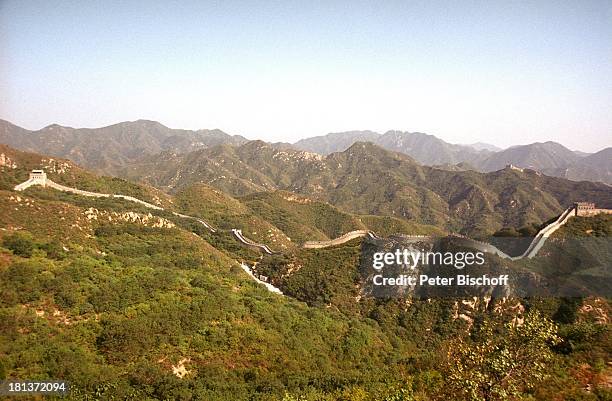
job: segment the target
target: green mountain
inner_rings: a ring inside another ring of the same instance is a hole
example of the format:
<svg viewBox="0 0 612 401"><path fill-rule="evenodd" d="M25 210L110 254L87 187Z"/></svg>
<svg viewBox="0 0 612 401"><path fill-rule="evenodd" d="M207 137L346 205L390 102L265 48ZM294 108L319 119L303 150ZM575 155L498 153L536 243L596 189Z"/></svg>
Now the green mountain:
<svg viewBox="0 0 612 401"><path fill-rule="evenodd" d="M604 396L610 344L607 325L600 324L608 309L604 300L376 299L359 294L360 239L326 249L305 249L295 244L311 234L320 239L330 238L347 229L385 227L387 230L426 233L437 229L401 217L352 214L315 198L334 195L339 204L353 191L361 209L370 210L366 203L372 185L393 189L395 184L424 185L402 192L397 203L425 193L432 204L438 196L459 196L442 180L451 172L422 167L404 155L395 154L367 144L321 159L299 152L278 151L256 142L238 148L223 146L186 155L197 163L203 153L221 156L200 161L231 178L242 177L232 166L236 159L244 160L236 169L245 169L241 189L273 185L274 192L252 192L235 197L196 180L176 180L172 196L147 185L96 175L65 160L0 147L0 379L66 380L72 385L68 399L365 400L448 399L454 373L471 359L448 352L465 343L474 349L481 347L483 324L495 324L497 335L485 339L516 339L499 345L504 355L524 356L525 349L547 357L526 365L542 366L551 374L542 377L536 389L520 385L516 390L525 398L548 400L560 395L567 399L590 396L581 381L587 371L593 388ZM85 190L129 194L165 208L166 212L117 198L90 198L36 186L17 193L12 186L27 179L30 169L45 168L51 180ZM290 236L282 253L265 257L241 246L222 229L239 226L254 239L278 240ZM514 170L497 172L498 176L467 172L457 184L516 185L516 179L536 180ZM278 280L287 296L270 293L245 273L239 263L257 261L257 272ZM589 219L570 227L585 234L600 233L603 219L591 228ZM219 230L214 233L194 220L174 215L172 211L206 219ZM297 189L316 197L276 189L293 179ZM601 186L571 183L579 189L599 193ZM503 324L525 318L527 331ZM551 198L568 196L559 181ZM538 327L550 328L553 333L540 340ZM531 174L543 181L529 181L529 185L548 183L549 178ZM385 196L374 195L373 200L389 207ZM496 355L476 355L494 363ZM554 339L559 348L553 348L544 340ZM551 322L554 319L560 326L558 330Z"/></svg>
<svg viewBox="0 0 612 401"><path fill-rule="evenodd" d="M484 171L493 171L498 170L509 164L524 168L528 168L550 174L557 169L564 168L576 162L582 158L574 152L555 142L549 141L542 143L536 143L519 146L514 146L496 153L490 156L478 164L478 167Z"/></svg>
<svg viewBox="0 0 612 401"><path fill-rule="evenodd" d="M162 151L184 152L225 143L239 144L247 141L242 136L231 136L219 130L200 130L194 131L169 128L155 121L141 120L130 122L124 122L100 128L78 128L66 127L54 124L35 131L30 131L14 125L5 120L0 120L0 142L18 149L69 159L86 167L110 174L118 168L143 156L156 154Z"/></svg>
<svg viewBox="0 0 612 401"><path fill-rule="evenodd" d="M535 143L502 149L485 143L477 143L469 145L461 145L448 143L432 135L415 132L389 131L382 135L371 131L348 131L303 139L292 145L298 149L326 155L336 152L342 152L357 142L371 142L385 149L406 154L422 164L430 166L437 166L451 170L457 170L456 165L467 164L472 169L485 172L496 171L510 164L539 171L548 175L576 180L598 181L611 184L609 160L609 150L605 149L592 155L584 152L572 151L555 142Z"/></svg>
<svg viewBox="0 0 612 401"><path fill-rule="evenodd" d="M493 148L486 144L462 145L448 143L432 135L415 132L392 131L381 134L371 131L354 131L335 133L303 139L293 144L283 143L272 144L278 150L290 152L296 149L324 155L344 151L357 142L371 142L385 149L406 154L421 164L432 166L452 166L462 163L467 163L479 171L493 171L501 169L510 164L523 168L534 169L548 175L577 180L601 181L609 183L607 159L601 155L589 158L589 154L572 151L555 142L536 143L513 147L503 150ZM114 174L127 165L162 152L173 154L182 154L223 144L238 145L246 143L247 139L238 135L229 135L219 130L195 130L171 129L155 121L143 120L124 122L100 128L74 128L53 124L39 130L30 131L0 119L0 142L15 148L69 159L93 170L107 174ZM239 187L245 183L234 182L235 186Z"/></svg>
<svg viewBox="0 0 612 401"><path fill-rule="evenodd" d="M124 169L122 173L126 178L143 181L173 193L200 181L237 197L260 192L282 190L304 195L312 199L329 203L350 214L387 216L420 224L427 224L472 235L490 234L505 226L523 226L548 220L576 201L589 200L603 207L612 205L612 191L608 185L585 182L577 182L546 176L531 170L504 169L489 173L470 171L450 171L420 165L408 156L387 151L370 143L356 143L344 152L333 153L325 157L294 150L280 150L261 141L254 141L238 146L219 146L182 155L165 153Z"/></svg>
<svg viewBox="0 0 612 401"><path fill-rule="evenodd" d="M565 169L565 171L559 173L559 175L572 180L585 180L605 182L605 183L612 184L612 146L595 153L587 156L577 161Z"/></svg>
<svg viewBox="0 0 612 401"><path fill-rule="evenodd" d="M83 169L68 160L56 159L16 150L0 144L0 162L4 171L0 178L0 189L10 190L17 184L26 180L31 169L44 168L50 179L60 184L94 192L129 195L172 211L201 218L219 230L239 229L249 238L280 251L296 247L307 241L333 239L351 230L371 230L382 233L429 233L444 233L439 228L414 223L410 223L391 217L354 215L340 210L330 204L283 191L260 192L241 197L234 197L214 187L199 183L190 185L171 196L151 186L134 184L119 178L98 176ZM45 191L46 198L63 199L72 195L54 191ZM80 199L74 200L86 205L88 198ZM28 191L38 191L37 187Z"/></svg>

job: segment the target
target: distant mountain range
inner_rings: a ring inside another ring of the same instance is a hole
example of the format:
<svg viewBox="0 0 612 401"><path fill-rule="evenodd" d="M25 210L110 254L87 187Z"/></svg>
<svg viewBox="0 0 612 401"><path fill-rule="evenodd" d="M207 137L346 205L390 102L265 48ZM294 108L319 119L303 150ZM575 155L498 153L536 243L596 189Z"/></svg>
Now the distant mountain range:
<svg viewBox="0 0 612 401"><path fill-rule="evenodd" d="M612 188L606 184L586 182L576 182L544 175L535 171L509 168L487 173L472 171L453 171L421 165L407 155L386 150L369 142L357 142L344 151L323 156L313 153L289 149L281 149L261 141L253 141L237 146L221 145L183 154L165 152L125 167L119 175L131 180L139 180L171 193L178 193L197 183L204 183L236 197L242 197L257 193L284 190L329 203L348 213L397 217L404 220L435 226L472 235L491 233L505 226L517 227L541 222L559 213L573 202L587 199L605 207L612 207Z"/></svg>
<svg viewBox="0 0 612 401"><path fill-rule="evenodd" d="M479 142L467 145L475 149L476 150L486 150L490 151L495 152L502 150L502 148L500 148L494 145L486 143L480 142Z"/></svg>
<svg viewBox="0 0 612 401"><path fill-rule="evenodd" d="M0 142L22 150L67 158L83 166L107 173L112 173L117 168L144 156L156 154L163 151L186 152L201 148L225 143L232 144L242 144L248 140L238 135L232 136L218 130L199 130L195 131L169 128L155 121L141 120L130 122L124 122L100 128L72 128L53 124L36 131L27 130L0 119Z"/></svg>
<svg viewBox="0 0 612 401"><path fill-rule="evenodd" d="M445 142L432 135L421 133L412 133L397 131L389 131L383 135L370 131L351 131L340 133L336 133L304 139L297 142L293 145L298 149L326 155L330 153L343 151L356 142L363 141L371 142L388 150L407 154L422 164L429 165L456 164L462 162L472 163L476 160L484 159L492 152L484 150L479 150L467 145L456 145Z"/></svg>
<svg viewBox="0 0 612 401"><path fill-rule="evenodd" d="M564 177L573 180L582 180L589 179L593 181L599 181L611 184L612 182L612 148L608 147L598 152L587 156L580 159L573 164L567 167L564 172L560 172L556 175Z"/></svg>
<svg viewBox="0 0 612 401"><path fill-rule="evenodd" d="M303 139L293 144L285 143L273 144L278 149L296 149L325 155L346 150L356 142L371 142L385 149L405 154L422 164L447 169L452 171L473 169L477 171L486 172L499 170L510 164L539 171L545 174L575 180L599 181L612 184L611 147L594 154L572 151L555 142L535 143L513 147L503 150L484 143L468 145L450 144L430 134L392 131L381 134L371 131L348 131ZM101 172L114 174L124 167L147 157L163 152L181 154L218 145L240 145L246 143L247 139L238 135L230 135L218 130L191 130L171 129L157 122L145 120L124 122L101 128L75 128L60 126L55 124L36 131L30 131L0 119L0 142L21 149L70 159L84 166Z"/></svg>
<svg viewBox="0 0 612 401"><path fill-rule="evenodd" d="M488 173L465 170L452 171L421 165L407 155L386 150L369 142L356 142L349 149L324 156L292 149L281 150L262 141L250 141L240 145L218 145L181 154L169 151L143 158L120 169L118 175L150 185L135 185L123 180L108 177L101 180L70 162L15 150L0 144L0 189L9 190L27 178L29 169L43 167L58 183L90 191L128 194L153 203L159 202L171 209L180 203L181 208L208 220L218 227L243 229L254 239L265 242L267 233L281 231L286 234L277 237L278 245L292 246L282 238L286 236L299 241L315 238L324 240L354 229L370 228L379 233L459 232L472 236L487 236L504 227L518 227L541 224L576 201L589 200L603 207L612 207L612 187L601 183L577 182L544 175L531 170L504 169Z"/></svg>
<svg viewBox="0 0 612 401"><path fill-rule="evenodd" d="M319 153L324 155L344 150L353 143L365 140L376 144L386 149L403 153L426 165L446 166L454 170L453 165L460 164L460 169L470 166L479 171L486 172L499 170L510 164L518 167L533 169L549 175L576 180L600 181L612 184L612 170L609 156L612 152L612 148L607 148L594 154L573 151L556 142L533 143L526 145L515 146L502 150L491 145L480 143L469 145L450 144L432 135L397 131L389 131L383 135L370 131L350 131L341 133L334 133L323 136L308 138L297 142L293 145L299 149Z"/></svg>

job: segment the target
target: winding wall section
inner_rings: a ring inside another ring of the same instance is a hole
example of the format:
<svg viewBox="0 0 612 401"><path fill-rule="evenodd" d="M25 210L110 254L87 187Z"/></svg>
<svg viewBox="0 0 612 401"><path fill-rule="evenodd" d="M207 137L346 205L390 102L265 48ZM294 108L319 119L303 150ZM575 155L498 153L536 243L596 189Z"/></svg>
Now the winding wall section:
<svg viewBox="0 0 612 401"><path fill-rule="evenodd" d="M568 208L554 221L543 228L539 231L523 254L513 257L508 255L493 245L463 237L464 245L511 260L518 260L524 258L533 258L543 246L549 236L565 224L571 216L576 214L577 207L573 206ZM134 202L155 210L165 210L161 207L130 196L122 195L115 195L85 191L58 184L47 178L45 173L36 175L32 174L28 180L13 187L17 191L22 191L34 185L40 185L62 191L90 197L110 197L119 198ZM353 239L367 236L371 238L378 238L374 232L367 230L354 230L334 239L325 241L308 241L303 244L303 248L316 249L343 244ZM267 245L258 243L244 236L240 229L231 229L233 236L244 245L261 251L268 254L274 253ZM210 224L199 218L175 212L171 212L175 215L184 218L194 219L203 225L213 233L217 231Z"/></svg>
<svg viewBox="0 0 612 401"><path fill-rule="evenodd" d="M72 193L84 196L100 198L118 198L133 202L152 209L159 210L166 210L161 207L128 195L114 194L109 194L86 191L66 186L57 183L47 178L45 174L40 175L31 175L28 180L15 186L13 190L22 191L34 185L38 185L55 189L60 191ZM239 229L232 229L231 231L238 240L247 246L261 250L271 255L274 252L266 245L257 243L245 237ZM173 215L180 217L194 220L205 226L209 230L214 233L218 231L204 220L196 217L183 214L176 212L172 212Z"/></svg>
<svg viewBox="0 0 612 401"><path fill-rule="evenodd" d="M303 247L306 248L315 249L328 247L342 244L356 238L368 236L375 237L375 233L374 235L373 232L366 230L357 230L346 233L337 238L331 240L323 241L308 241L303 244Z"/></svg>
<svg viewBox="0 0 612 401"><path fill-rule="evenodd" d="M557 219L540 230L536 235L526 250L521 255L513 257L507 254L495 246L491 244L456 235L462 245L479 250L483 252L494 254L502 258L513 260L519 260L525 258L533 258L543 246L548 238L552 234L566 223L575 213L577 207L573 206L566 209ZM356 230L345 234L337 238L326 241L309 241L303 244L304 247L318 249L338 245L359 237L369 236L373 238L378 238L373 232L365 230ZM424 238L428 236L418 236Z"/></svg>
<svg viewBox="0 0 612 401"><path fill-rule="evenodd" d="M273 251L266 245L257 243L249 239L243 235L241 230L239 229L231 229L231 231L235 238L246 246L257 249L264 252L268 254L273 254Z"/></svg>

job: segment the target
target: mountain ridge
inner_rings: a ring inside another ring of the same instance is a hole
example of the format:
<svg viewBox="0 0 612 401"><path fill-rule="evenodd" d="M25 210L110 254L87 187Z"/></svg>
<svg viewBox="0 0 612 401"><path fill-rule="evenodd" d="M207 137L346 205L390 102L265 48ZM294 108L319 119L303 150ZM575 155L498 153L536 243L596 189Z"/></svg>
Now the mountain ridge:
<svg viewBox="0 0 612 401"><path fill-rule="evenodd" d="M151 158L143 164L134 164L121 171L127 179L143 181L172 193L199 182L209 185L235 196L246 196L259 192L283 190L307 196L315 200L327 202L346 212L364 215L390 216L417 223L434 225L471 234L499 229L505 226L520 226L533 222L542 222L559 213L573 202L581 200L590 200L605 207L612 203L612 190L608 185L586 182L576 182L544 175L535 171L506 168L494 172L484 173L473 171L451 171L422 165L403 153L389 151L368 142L357 142L343 152L332 153L326 156L295 150L280 150L262 141L255 141L237 146L222 145L185 154Z"/></svg>
<svg viewBox="0 0 612 401"><path fill-rule="evenodd" d="M273 144L276 148L287 151L292 149L303 150L324 155L345 150L355 143L362 141L372 142L386 149L407 154L422 164L455 170L462 170L467 166L485 172L498 170L509 164L524 168L530 168L551 175L579 181L583 180L598 181L612 184L612 174L605 158L589 158L592 154L570 150L560 144L551 141L512 146L506 149L494 151L489 144L462 145L449 143L431 134L391 130L381 134L368 130L331 133L325 135L302 139L292 144L280 142ZM140 120L122 122L98 128L74 128L55 124L33 131L22 128L5 120L0 120L0 143L5 143L19 149L68 158L82 165L107 174L116 174L118 170L129 164L162 152L171 151L178 154L222 144L239 145L249 141L240 135L230 135L218 129L183 130L169 128L155 120Z"/></svg>
<svg viewBox="0 0 612 401"><path fill-rule="evenodd" d="M5 120L0 120L0 142L19 149L59 157L68 158L81 165L106 173L113 173L117 168L143 156L156 154L168 150L183 152L224 143L244 143L248 139L237 135L231 136L218 129L193 131L169 128L158 122L149 120L126 121L98 128L75 128L52 124L39 130L31 131L17 126Z"/></svg>
<svg viewBox="0 0 612 401"><path fill-rule="evenodd" d="M448 166L447 169L456 170L455 166L465 164L473 166L477 171L488 172L499 170L510 164L523 168L530 168L554 176L566 178L578 181L587 180L612 183L608 168L605 164L606 160L594 158L595 165L591 164L589 168L581 167L580 161L593 155L585 152L573 151L554 141L536 142L529 144L512 146L506 149L500 149L488 144L477 143L472 145L451 144L433 135L416 132L406 132L391 130L382 135L369 131L351 131L336 133L300 140L293 145L299 149L320 153L324 155L347 148L353 143L360 141L363 132L367 132L371 142L390 150L401 152L413 157L422 164L434 166ZM316 142L324 142L323 147ZM598 170L604 171L601 175Z"/></svg>

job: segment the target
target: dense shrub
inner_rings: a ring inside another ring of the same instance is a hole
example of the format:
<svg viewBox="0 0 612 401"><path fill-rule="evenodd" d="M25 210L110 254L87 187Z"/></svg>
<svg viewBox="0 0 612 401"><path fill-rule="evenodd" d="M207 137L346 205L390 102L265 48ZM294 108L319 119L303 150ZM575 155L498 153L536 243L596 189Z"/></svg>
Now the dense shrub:
<svg viewBox="0 0 612 401"><path fill-rule="evenodd" d="M24 257L31 257L36 245L31 233L19 231L8 235L4 237L2 242L3 246L11 250L16 255Z"/></svg>

